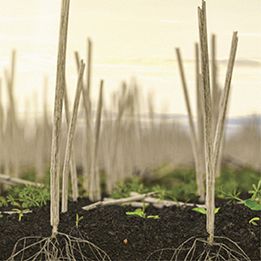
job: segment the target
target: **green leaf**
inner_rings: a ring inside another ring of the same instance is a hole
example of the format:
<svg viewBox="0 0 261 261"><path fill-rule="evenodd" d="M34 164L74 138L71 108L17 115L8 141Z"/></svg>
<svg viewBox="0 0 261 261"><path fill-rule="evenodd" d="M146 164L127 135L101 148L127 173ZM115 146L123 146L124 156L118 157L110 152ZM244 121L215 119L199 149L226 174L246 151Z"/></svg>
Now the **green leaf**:
<svg viewBox="0 0 261 261"><path fill-rule="evenodd" d="M145 218L145 215L143 210L141 209L137 209L134 211L130 212L126 212L127 215L134 216L138 216L144 218Z"/></svg>
<svg viewBox="0 0 261 261"><path fill-rule="evenodd" d="M159 215L150 215L148 216L147 217L147 218L154 219L159 219L160 218Z"/></svg>
<svg viewBox="0 0 261 261"><path fill-rule="evenodd" d="M220 208L219 206L219 208L215 208L215 209L214 213L217 214L219 212Z"/></svg>
<svg viewBox="0 0 261 261"><path fill-rule="evenodd" d="M195 207L197 208L193 208L192 210L201 214L202 214L206 215L207 213L207 212L206 208L200 207ZM218 213L220 208L215 208L215 209L214 213L217 214Z"/></svg>
<svg viewBox="0 0 261 261"><path fill-rule="evenodd" d="M260 204L257 202L251 199L248 199L244 201L244 205L251 209L252 210L256 211L260 211L261 209L261 204Z"/></svg>
<svg viewBox="0 0 261 261"><path fill-rule="evenodd" d="M201 214L202 214L206 215L207 213L207 212L206 208L198 207L193 208L192 210Z"/></svg>
<svg viewBox="0 0 261 261"><path fill-rule="evenodd" d="M249 224L253 224L253 225L257 226L257 223L254 221L258 221L261 219L259 217L256 217L252 218L250 221L249 219Z"/></svg>

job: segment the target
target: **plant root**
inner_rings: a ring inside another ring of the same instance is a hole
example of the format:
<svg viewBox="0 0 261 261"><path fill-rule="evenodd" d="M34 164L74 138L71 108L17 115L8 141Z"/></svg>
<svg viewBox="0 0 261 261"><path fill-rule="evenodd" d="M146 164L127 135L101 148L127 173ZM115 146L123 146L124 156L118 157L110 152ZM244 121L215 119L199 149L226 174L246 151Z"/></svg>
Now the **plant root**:
<svg viewBox="0 0 261 261"><path fill-rule="evenodd" d="M207 240L199 238L191 237L176 248L166 248L157 250L153 252L147 257L146 261L168 261L178 261L182 260L187 261L246 261L251 261L244 251L239 247L239 245L230 239L225 237L215 237L213 245L208 244Z"/></svg>
<svg viewBox="0 0 261 261"><path fill-rule="evenodd" d="M13 249L12 255L6 261L13 261L17 260L24 261L39 261L37 260L51 261L111 261L110 257L101 249L97 246L89 241L81 238L77 238L60 232L54 237L39 237L35 236L25 237L18 240Z"/></svg>

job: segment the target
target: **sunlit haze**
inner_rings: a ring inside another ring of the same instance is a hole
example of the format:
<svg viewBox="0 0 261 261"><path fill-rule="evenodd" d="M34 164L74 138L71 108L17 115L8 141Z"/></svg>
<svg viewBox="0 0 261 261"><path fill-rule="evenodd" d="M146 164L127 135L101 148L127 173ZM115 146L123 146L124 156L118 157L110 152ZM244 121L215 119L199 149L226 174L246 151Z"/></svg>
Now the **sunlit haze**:
<svg viewBox="0 0 261 261"><path fill-rule="evenodd" d="M192 104L195 108L194 44L198 39L197 7L201 1L189 0L94 0L76 0L71 2L67 58L67 78L70 96L74 95L77 76L73 52L79 51L82 58L86 59L86 46L88 37L92 39L94 55L93 60L92 94L96 100L98 89L98 83L100 79L104 79L106 100L109 101L110 94L119 87L122 81L130 82L133 77L138 84L143 96L150 92L154 94L155 112L186 114L181 84L175 56L175 47L181 48ZM54 94L60 6L61 1L47 0L26 0L22 1L14 0L0 0L1 5L0 12L0 67L2 79L4 69L10 65L10 61L12 49L17 49L17 65L15 85L15 94L19 112L41 112L44 76L48 76L49 82L48 88L50 111L52 110ZM224 86L224 77L233 31L239 31L239 46L237 54L237 60L232 81L232 91L229 116L240 116L261 113L261 31L260 23L261 0L207 0L208 32L217 34L217 57L219 61L219 85ZM30 108L25 108L26 103L30 103ZM147 110L144 105L143 112ZM36 96L38 101L33 101Z"/></svg>

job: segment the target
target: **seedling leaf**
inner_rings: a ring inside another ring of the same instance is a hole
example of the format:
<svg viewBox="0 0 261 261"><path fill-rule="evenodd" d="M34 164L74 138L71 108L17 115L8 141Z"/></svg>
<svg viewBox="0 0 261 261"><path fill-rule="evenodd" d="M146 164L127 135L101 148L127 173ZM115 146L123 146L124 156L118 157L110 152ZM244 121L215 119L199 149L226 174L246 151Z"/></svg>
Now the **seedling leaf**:
<svg viewBox="0 0 261 261"><path fill-rule="evenodd" d="M261 204L260 204L257 202L251 199L248 199L244 201L245 206L246 206L252 210L256 211L260 211L261 209Z"/></svg>
<svg viewBox="0 0 261 261"><path fill-rule="evenodd" d="M206 208L200 207L196 207L192 209L192 210L201 214L202 214L206 215L207 213L207 212ZM217 214L218 213L220 208L215 208L215 212L213 213Z"/></svg>
<svg viewBox="0 0 261 261"><path fill-rule="evenodd" d="M147 218L154 219L159 219L160 218L159 215L150 215L148 216L147 217Z"/></svg>
<svg viewBox="0 0 261 261"><path fill-rule="evenodd" d="M253 217L253 218L249 220L249 224L251 224L257 226L258 224L254 221L258 221L261 219L258 217Z"/></svg>
<svg viewBox="0 0 261 261"><path fill-rule="evenodd" d="M205 214L207 214L207 210L204 208L198 207L193 208L192 210L201 214L207 215Z"/></svg>
<svg viewBox="0 0 261 261"><path fill-rule="evenodd" d="M140 217L145 218L145 214L143 210L139 208L138 209L134 210L136 211L126 212L126 214L132 216L136 216Z"/></svg>

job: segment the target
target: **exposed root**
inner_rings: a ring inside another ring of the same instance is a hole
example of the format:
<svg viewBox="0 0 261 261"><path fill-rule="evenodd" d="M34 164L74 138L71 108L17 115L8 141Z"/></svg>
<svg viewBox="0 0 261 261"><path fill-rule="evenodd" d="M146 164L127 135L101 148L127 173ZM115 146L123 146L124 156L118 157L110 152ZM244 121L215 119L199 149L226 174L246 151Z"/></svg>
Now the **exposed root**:
<svg viewBox="0 0 261 261"><path fill-rule="evenodd" d="M26 237L18 240L14 247L12 254L7 261L13 261L17 260L24 261L36 261L40 260L49 261L101 261L111 261L110 257L101 249L91 242L81 238L77 238L63 233L58 233L56 237Z"/></svg>
<svg viewBox="0 0 261 261"><path fill-rule="evenodd" d="M225 237L215 237L215 241L212 246L208 244L207 240L193 237L191 237L176 248L166 248L154 251L147 257L146 261L168 261L178 261L182 260L187 261L245 261L251 261L244 251L240 248L238 244L234 242L230 239Z"/></svg>

